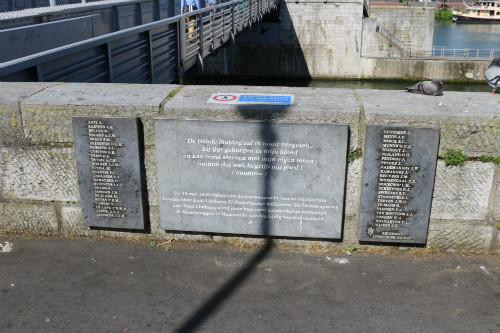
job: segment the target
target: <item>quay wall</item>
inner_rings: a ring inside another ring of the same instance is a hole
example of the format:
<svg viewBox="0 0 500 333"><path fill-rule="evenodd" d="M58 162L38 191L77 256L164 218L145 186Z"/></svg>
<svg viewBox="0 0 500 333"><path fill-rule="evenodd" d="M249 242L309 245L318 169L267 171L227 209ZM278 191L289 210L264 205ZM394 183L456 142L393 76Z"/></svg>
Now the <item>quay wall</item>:
<svg viewBox="0 0 500 333"><path fill-rule="evenodd" d="M447 92L441 97L412 94L401 91L352 90L348 89L271 87L150 85L54 83L0 83L0 232L45 235L65 235L128 237L154 237L158 239L186 239L208 241L228 241L236 239L242 242L259 243L263 238L228 235L166 232L160 228L157 172L154 118L261 120L300 122L347 123L350 129L350 150L364 147L365 126L369 124L419 126L435 126L441 128L440 155L448 150L461 150L471 158L461 166L446 166L443 160L438 160L427 246L462 251L500 250L500 237L497 225L500 221L500 164L484 163L476 158L481 155L500 156L500 118L498 112L500 101L497 95L484 93ZM72 115L127 116L139 117L144 129L144 162L147 176L150 228L143 233L132 233L116 230L93 229L83 226L77 175L72 127ZM363 158L358 157L347 164L347 179L342 241L326 241L276 238L275 242L306 248L312 244L324 246L360 246L357 240L357 225L359 209ZM259 105L241 106L206 103L211 94L218 92L293 94L296 100L292 106L271 106ZM329 146L329 139L324 137L324 145Z"/></svg>
<svg viewBox="0 0 500 333"><path fill-rule="evenodd" d="M204 60L203 74L212 75L274 76L279 77L366 79L410 79L415 80L440 78L444 80L465 81L484 81L484 72L491 62L491 59L462 59L430 57L433 43L435 8L422 7L370 6L368 17L362 1L350 0L332 1L310 0L283 0L280 6L279 19L274 22L262 22L253 26L236 38L236 44L226 46ZM428 56L413 58L407 55L417 52L428 52ZM381 33L386 30L390 35Z"/></svg>

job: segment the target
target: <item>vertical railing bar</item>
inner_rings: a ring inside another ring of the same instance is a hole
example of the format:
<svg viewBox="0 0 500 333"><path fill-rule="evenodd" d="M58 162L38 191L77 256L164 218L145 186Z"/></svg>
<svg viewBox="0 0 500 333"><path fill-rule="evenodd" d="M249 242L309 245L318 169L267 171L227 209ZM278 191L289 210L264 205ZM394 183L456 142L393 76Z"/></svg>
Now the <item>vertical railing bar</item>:
<svg viewBox="0 0 500 333"><path fill-rule="evenodd" d="M148 29L146 32L148 45L149 57L149 64L150 76L150 80L151 84L154 84L155 82L154 70L153 49L152 33L151 29Z"/></svg>
<svg viewBox="0 0 500 333"><path fill-rule="evenodd" d="M37 80L39 82L44 82L44 77L42 69L42 64L38 64L37 66L36 64Z"/></svg>
<svg viewBox="0 0 500 333"><path fill-rule="evenodd" d="M109 83L114 83L114 77L112 59L112 51L111 47L110 42L107 42L106 45L107 60L108 74Z"/></svg>
<svg viewBox="0 0 500 333"><path fill-rule="evenodd" d="M204 29L202 16L200 13L198 16L197 14L198 24L199 29L198 27L199 33L198 31L199 42L199 46L198 44L199 49L198 51L202 58L203 57L205 56L204 47Z"/></svg>

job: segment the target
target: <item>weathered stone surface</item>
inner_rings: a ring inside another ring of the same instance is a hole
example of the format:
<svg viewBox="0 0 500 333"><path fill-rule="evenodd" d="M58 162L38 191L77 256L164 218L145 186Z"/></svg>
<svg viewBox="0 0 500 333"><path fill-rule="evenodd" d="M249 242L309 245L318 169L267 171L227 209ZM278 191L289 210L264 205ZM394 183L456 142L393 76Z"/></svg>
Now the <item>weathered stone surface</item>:
<svg viewBox="0 0 500 333"><path fill-rule="evenodd" d="M348 174L347 178L346 195L346 203L345 214L349 216L357 216L359 212L359 201L361 190L362 166L362 160L363 159L359 158L348 164L348 168L347 170Z"/></svg>
<svg viewBox="0 0 500 333"><path fill-rule="evenodd" d="M462 150L467 156L478 156L483 155L500 156L500 118L497 111L500 106L498 98L492 94L478 93L446 92L446 86L444 96L430 96L398 91L356 90L361 99L365 114L367 124L403 125L422 126L434 126L441 127L440 154L449 150Z"/></svg>
<svg viewBox="0 0 500 333"><path fill-rule="evenodd" d="M1 186L0 184L1 197L8 199L23 199L49 201L79 201L78 187L73 149L69 148L43 147L13 147L1 149L3 174L0 174Z"/></svg>
<svg viewBox="0 0 500 333"><path fill-rule="evenodd" d="M135 117L110 117L80 116L73 118L74 145L75 149L83 219L84 225L100 227L132 229L144 229L144 205L143 198L144 194L143 173L143 153L139 141L139 119Z"/></svg>
<svg viewBox="0 0 500 333"><path fill-rule="evenodd" d="M485 219L488 213L489 201L493 183L495 167L493 163L477 163L467 162L462 166L445 166L443 161L439 161L437 170L432 208L431 215L431 219L463 221L480 221Z"/></svg>
<svg viewBox="0 0 500 333"><path fill-rule="evenodd" d="M66 236L74 235L85 236L90 236L96 233L89 228L90 227L82 225L82 211L80 205L72 204L63 204L61 208L61 224L59 232Z"/></svg>
<svg viewBox="0 0 500 333"><path fill-rule="evenodd" d="M92 84L85 84L67 83L48 88L39 93L24 100L21 104L25 136L32 142L41 144L46 143L56 143L73 142L71 122L71 117L79 115L88 116L126 116L141 117L144 128L144 134L146 145L154 144L153 118L159 115L160 105L166 98L168 94L178 86L172 85Z"/></svg>
<svg viewBox="0 0 500 333"><path fill-rule="evenodd" d="M477 223L464 223L456 222L434 223L434 220L429 226L428 244L431 246L436 246L440 248L463 251L471 251L490 250L491 248L494 231L494 227L489 225Z"/></svg>
<svg viewBox="0 0 500 333"><path fill-rule="evenodd" d="M145 154L145 164L147 179L148 200L150 206L158 206L158 181L157 174L156 153L156 149L146 149Z"/></svg>
<svg viewBox="0 0 500 333"><path fill-rule="evenodd" d="M56 210L54 204L38 203L33 204L27 203L0 203L0 230L4 231L28 233L39 234L54 234L58 232L58 220Z"/></svg>
<svg viewBox="0 0 500 333"><path fill-rule="evenodd" d="M161 226L167 230L284 236L289 237L340 238L343 215L348 129L347 124L268 122L155 119L157 151Z"/></svg>
<svg viewBox="0 0 500 333"><path fill-rule="evenodd" d="M4 145L17 144L23 141L23 135L19 102L28 97L54 84L54 83L0 83L0 146Z"/></svg>
<svg viewBox="0 0 500 333"><path fill-rule="evenodd" d="M492 204L493 220L499 223L500 223L500 166L496 166L496 173L494 183L496 183L496 189L493 193Z"/></svg>
<svg viewBox="0 0 500 333"><path fill-rule="evenodd" d="M164 117L173 118L206 119L220 119L279 120L295 122L312 122L347 123L350 127L350 146L355 149L358 145L359 131L359 109L357 100L352 90L346 89L311 88L279 87L235 86L186 86L164 105ZM294 104L290 106L248 105L222 105L207 102L213 93L233 93L294 94Z"/></svg>

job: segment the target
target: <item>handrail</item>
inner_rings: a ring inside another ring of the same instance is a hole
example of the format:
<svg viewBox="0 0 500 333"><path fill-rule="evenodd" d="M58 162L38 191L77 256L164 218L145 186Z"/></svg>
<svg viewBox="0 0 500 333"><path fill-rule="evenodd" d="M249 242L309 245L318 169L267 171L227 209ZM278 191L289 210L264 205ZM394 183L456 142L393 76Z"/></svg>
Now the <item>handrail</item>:
<svg viewBox="0 0 500 333"><path fill-rule="evenodd" d="M181 78L186 70L198 63L203 64L203 58L225 43L233 39L235 35L255 22L260 21L262 17L278 6L280 0L235 0L190 12L173 17L94 38L9 61L0 64L0 81L42 81L50 76L52 82L63 79L68 82L111 82L134 83L169 83ZM132 48L126 58L120 53L114 51L131 45L138 45ZM193 32L187 32L187 17L195 17L194 21L188 24L195 28ZM142 71L148 72L146 76L137 74Z"/></svg>
<svg viewBox="0 0 500 333"><path fill-rule="evenodd" d="M442 46L434 46L432 51L416 51L414 57L428 57L451 58L465 59L474 58L495 58L500 56L500 49L448 49Z"/></svg>

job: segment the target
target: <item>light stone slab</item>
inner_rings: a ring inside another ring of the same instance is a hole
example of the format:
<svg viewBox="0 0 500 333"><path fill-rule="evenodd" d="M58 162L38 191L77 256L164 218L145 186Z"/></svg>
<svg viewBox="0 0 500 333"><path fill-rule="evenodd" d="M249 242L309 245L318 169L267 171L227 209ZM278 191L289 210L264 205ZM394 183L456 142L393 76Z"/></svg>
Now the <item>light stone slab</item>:
<svg viewBox="0 0 500 333"><path fill-rule="evenodd" d="M447 220L480 221L485 219L488 213L489 200L493 185L495 166L493 163L477 163L465 162L463 166L445 166L444 160L438 162L431 219Z"/></svg>
<svg viewBox="0 0 500 333"><path fill-rule="evenodd" d="M1 149L2 174L0 188L1 195L5 198L21 200L66 201L79 201L78 186L76 178L76 169L73 151L71 148L47 147L9 147Z"/></svg>
<svg viewBox="0 0 500 333"><path fill-rule="evenodd" d="M339 124L299 123L252 121L221 121L166 119L155 119L160 215L161 226L168 230L273 236L325 238L340 239L342 232L348 129L348 125Z"/></svg>

